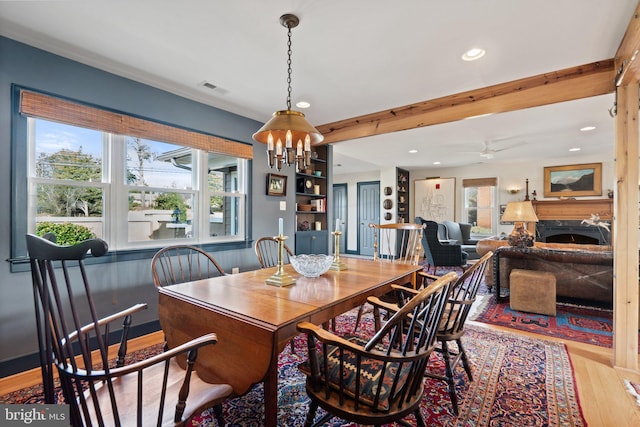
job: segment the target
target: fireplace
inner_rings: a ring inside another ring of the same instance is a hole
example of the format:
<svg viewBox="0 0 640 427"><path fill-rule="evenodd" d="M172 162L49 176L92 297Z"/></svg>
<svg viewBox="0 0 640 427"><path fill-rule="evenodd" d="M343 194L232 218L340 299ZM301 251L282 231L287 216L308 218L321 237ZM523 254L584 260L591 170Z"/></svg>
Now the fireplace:
<svg viewBox="0 0 640 427"><path fill-rule="evenodd" d="M590 224L586 221L597 214L602 222L609 224L608 229L612 228L613 208L612 199L594 199L572 200L549 200L532 202L539 220L537 224L531 224L535 230L537 241L549 243L563 243L612 245L612 234L606 228Z"/></svg>
<svg viewBox="0 0 640 427"><path fill-rule="evenodd" d="M603 227L588 225L576 220L545 220L538 223L536 227L536 240L541 242L552 243L563 243L586 244L606 245L610 244L610 231Z"/></svg>

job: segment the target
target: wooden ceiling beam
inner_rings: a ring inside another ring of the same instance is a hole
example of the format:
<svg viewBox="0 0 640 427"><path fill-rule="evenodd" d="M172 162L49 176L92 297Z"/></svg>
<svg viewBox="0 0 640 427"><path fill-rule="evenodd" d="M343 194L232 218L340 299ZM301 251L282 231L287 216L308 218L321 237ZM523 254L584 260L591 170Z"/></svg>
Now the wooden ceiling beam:
<svg viewBox="0 0 640 427"><path fill-rule="evenodd" d="M614 83L615 71L613 58L534 76L426 101L317 126L325 138L322 144L327 144L455 121L475 116L511 111L612 93L615 87Z"/></svg>
<svg viewBox="0 0 640 427"><path fill-rule="evenodd" d="M640 81L640 46L640 2L636 8L631 18L622 40L615 56L615 66L617 73L615 82L617 86L626 85Z"/></svg>

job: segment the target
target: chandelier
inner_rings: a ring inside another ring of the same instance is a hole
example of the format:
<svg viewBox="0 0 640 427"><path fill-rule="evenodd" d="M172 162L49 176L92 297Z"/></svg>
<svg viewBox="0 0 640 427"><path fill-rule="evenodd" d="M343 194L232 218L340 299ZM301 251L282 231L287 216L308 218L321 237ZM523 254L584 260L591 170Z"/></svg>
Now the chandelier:
<svg viewBox="0 0 640 427"><path fill-rule="evenodd" d="M291 29L297 27L299 23L298 17L292 14L285 14L280 17L280 24L288 29L287 74L288 91L286 101L287 109L274 112L270 120L266 123L252 136L255 141L267 144L267 154L268 164L270 168L276 167L278 171L282 168L284 162L289 166L296 164L298 170L307 169L311 162L311 144L316 144L322 142L324 138L305 118L305 114L291 109L291 76L292 72L291 63L291 37L292 33Z"/></svg>

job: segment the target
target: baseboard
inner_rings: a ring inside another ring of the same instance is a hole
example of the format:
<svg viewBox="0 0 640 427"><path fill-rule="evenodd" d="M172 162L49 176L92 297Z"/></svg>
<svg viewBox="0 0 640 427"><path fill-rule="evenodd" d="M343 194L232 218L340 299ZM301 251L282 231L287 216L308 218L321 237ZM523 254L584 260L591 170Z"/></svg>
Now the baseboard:
<svg viewBox="0 0 640 427"><path fill-rule="evenodd" d="M23 371L4 378L0 378L0 396L4 396L8 394L28 387L32 387L42 383L42 375L40 367ZM148 347L155 344L164 342L164 334L161 330L135 338L131 338L128 342L128 352L131 353ZM109 359L115 358L119 349L119 344L114 344L109 347ZM97 349L92 357L98 358ZM54 378L57 378L57 373L54 369Z"/></svg>
<svg viewBox="0 0 640 427"><path fill-rule="evenodd" d="M21 372L40 367L39 352L30 354L1 362L0 363L0 378L4 378L15 374ZM129 335L130 339L142 336L161 330L161 328L158 320L139 325L132 326ZM110 334L110 338L118 336L119 331L115 331Z"/></svg>

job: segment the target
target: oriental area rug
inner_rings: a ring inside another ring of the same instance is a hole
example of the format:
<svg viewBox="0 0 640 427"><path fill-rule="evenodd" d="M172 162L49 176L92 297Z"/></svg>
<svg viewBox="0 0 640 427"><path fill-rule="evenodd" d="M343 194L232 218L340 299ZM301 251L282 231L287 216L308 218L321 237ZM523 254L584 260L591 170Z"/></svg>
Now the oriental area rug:
<svg viewBox="0 0 640 427"><path fill-rule="evenodd" d="M461 366L456 372L456 390L459 400L460 413L457 417L453 414L445 383L429 378L425 380L425 395L420 407L428 426L586 426L577 393L572 365L564 344L522 337L508 332L489 331L481 326L469 325L463 341L472 365L474 380L469 382ZM289 346L279 355L278 406L278 426L303 426L309 403L305 390L305 378L296 368L306 357L306 339L301 335L295 338L296 351L292 354ZM257 384L244 396L228 400L223 406L226 426L258 427L262 425L264 406L262 384ZM36 403L42 400L40 388L34 387L0 397L0 403ZM337 317L337 334L352 331L355 323L355 312ZM194 422L194 426L215 426L212 411L206 410ZM433 352L429 366L431 370L445 372L439 355ZM324 425L331 427L356 427L356 424L334 418ZM372 318L368 317L357 330L364 335L372 332ZM406 419L415 426L415 418ZM324 413L320 409L318 417Z"/></svg>
<svg viewBox="0 0 640 427"><path fill-rule="evenodd" d="M473 320L484 323L502 326L552 337L574 341L606 347L612 347L613 338L612 333L613 328L612 311L604 309L594 308L558 303L556 307L556 317L512 310L508 301L496 303L494 297L488 297L483 309L473 316Z"/></svg>

